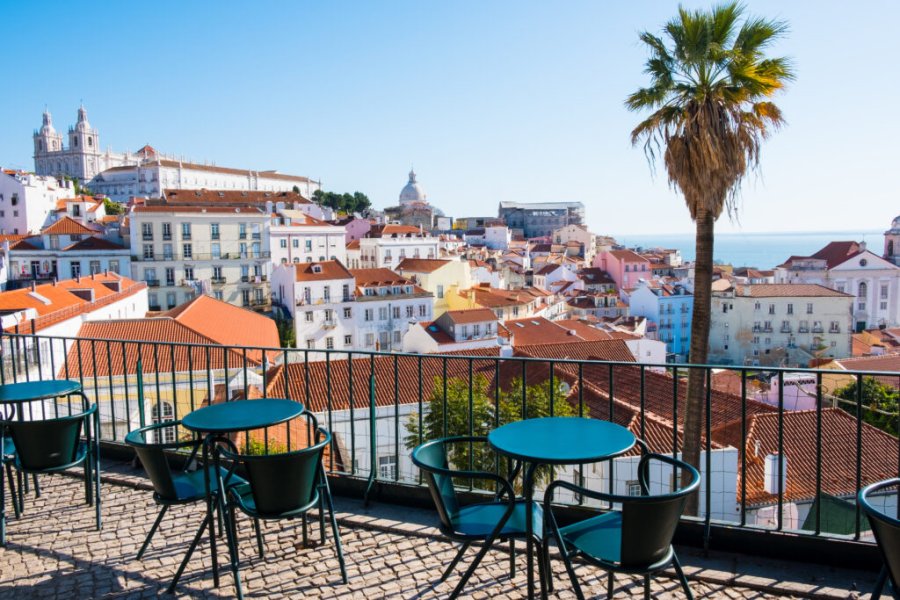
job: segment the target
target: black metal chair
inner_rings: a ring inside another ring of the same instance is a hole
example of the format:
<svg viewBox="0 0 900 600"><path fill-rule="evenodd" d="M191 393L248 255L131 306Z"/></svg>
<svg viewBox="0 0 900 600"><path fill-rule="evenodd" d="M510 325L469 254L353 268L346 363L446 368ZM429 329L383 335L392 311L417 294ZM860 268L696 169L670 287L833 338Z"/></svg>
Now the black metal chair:
<svg viewBox="0 0 900 600"><path fill-rule="evenodd" d="M99 531L102 527L101 508L99 454L99 418L96 404L92 404L79 413L38 420L23 420L11 419L0 422L0 427L5 427L6 435L13 441L14 453L8 455L7 466L14 466L19 476L19 506L13 501L17 514L22 508L22 475L31 475L59 473L79 464L84 467L85 502L95 508L96 527ZM0 468L0 490L3 485L3 470ZM5 544L5 530L0 537L0 544ZM0 498L0 514L6 508ZM4 451L9 450L4 440ZM82 430L86 438L82 440Z"/></svg>
<svg viewBox="0 0 900 600"><path fill-rule="evenodd" d="M215 473L212 465L205 465L193 471L189 471L202 445L202 439L189 432L186 439L177 439L181 421L168 421L133 430L126 435L125 442L134 448L137 456L148 476L154 489L153 499L161 508L137 555L139 561L143 556L167 511L170 506L195 503L206 499L205 476L204 468L210 472L211 493L217 494L219 478ZM190 453L185 460L184 468L179 472L172 472L166 452L190 449ZM206 525L205 521L190 547L189 554L193 552L202 535ZM241 477L233 476L230 481L231 485L238 485L246 483ZM175 441L165 441L167 430L175 432ZM226 474L225 469L219 469L222 476ZM220 515L219 523L221 529L222 520Z"/></svg>
<svg viewBox="0 0 900 600"><path fill-rule="evenodd" d="M615 572L644 575L644 597L650 599L650 575L672 565L688 598L693 596L671 543L688 496L699 488L700 474L696 469L685 462L660 454L648 453L641 456L638 468L638 476L641 492L640 496L616 495L599 492L561 480L553 482L547 489L544 502L544 511L549 532L555 538L577 597L584 599L571 559L576 556L609 572L608 597L613 597ZM564 527L559 527L552 509L553 494L560 487L585 497L621 505L621 510L613 510ZM689 473L689 483L670 493L650 495L649 471L652 462L660 462L670 466L676 481L681 481L682 471Z"/></svg>
<svg viewBox="0 0 900 600"><path fill-rule="evenodd" d="M895 597L899 589L898 584L900 580L900 520L889 516L872 506L871 497L882 491L893 488L895 494L900 492L900 478L894 478L870 484L858 492L858 503L867 517L884 561L883 567L871 596L871 600L877 600L881 595L885 584L889 576L892 585Z"/></svg>
<svg viewBox="0 0 900 600"><path fill-rule="evenodd" d="M238 540L235 513L236 509L255 519L276 520L302 518L304 542L306 542L306 516L311 509L318 508L321 540L325 540L324 514L327 506L343 583L348 581L337 522L334 512L333 502L323 464L324 450L331 444L331 436L329 432L319 427L313 415L305 412L304 416L310 426L307 430L314 431L314 444L303 449L274 454L247 455L224 449L219 450L223 459L232 461L231 467L224 478L229 516L226 528L238 597L243 598L239 569ZM240 466L245 471L247 481L234 485L234 470ZM262 537L257 526L256 533L257 546L260 556L264 555Z"/></svg>
<svg viewBox="0 0 900 600"><path fill-rule="evenodd" d="M495 541L510 541L510 567L511 577L515 572L515 559L514 540L527 538L526 523L526 512L529 508L524 499L517 499L512 486L508 480L492 472L455 470L450 468L448 458L448 448L455 444L487 444L487 437L461 436L440 439L425 443L415 448L412 454L413 463L423 472L439 516L441 532L449 538L462 544L459 551L441 575L439 581L443 582L457 565L471 544L476 541L485 542L449 597L456 599L479 564ZM457 497L454 479L474 481L489 481L496 484L497 492L493 501L476 503L462 506ZM543 518L540 504L532 503L531 509L539 555L543 555L541 528ZM542 586L544 584L543 561L540 561Z"/></svg>

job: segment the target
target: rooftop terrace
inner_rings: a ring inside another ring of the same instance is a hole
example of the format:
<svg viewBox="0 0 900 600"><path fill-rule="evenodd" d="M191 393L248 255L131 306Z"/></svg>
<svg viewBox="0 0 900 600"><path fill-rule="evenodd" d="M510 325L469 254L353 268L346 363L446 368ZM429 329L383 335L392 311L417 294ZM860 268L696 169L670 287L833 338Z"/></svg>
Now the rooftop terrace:
<svg viewBox="0 0 900 600"><path fill-rule="evenodd" d="M164 592L204 512L201 504L173 508L141 562L134 557L157 512L142 472L127 463L103 461L104 529L94 530L92 509L82 503L80 475L41 477L42 497L28 496L22 519L10 518L8 546L0 551L0 598L152 598ZM357 500L337 496L337 508L349 578L345 586L339 579L333 544L319 545L317 527L310 527L310 547L302 546L299 521L282 521L263 524L266 558L257 558L250 520L238 519L242 573L246 597L283 598L445 598L461 574L456 573L443 583L436 583L440 572L456 552L456 546L437 532L434 512L376 502L367 507ZM774 563L737 555L714 553L704 557L698 550L679 549L696 598L861 597L856 590L871 590L876 573L814 567L800 563ZM517 576L511 580L508 575L508 550L504 543L489 553L461 598L525 598L525 558L519 547ZM178 597L227 598L235 595L231 574L225 571L219 588L214 588L208 546L200 545L175 591ZM577 569L587 597L605 596L606 578L600 570L581 565ZM655 597L681 597L677 581L666 574L654 578L652 591ZM556 598L574 598L562 564L552 553ZM641 579L619 575L615 581L620 598L641 593Z"/></svg>

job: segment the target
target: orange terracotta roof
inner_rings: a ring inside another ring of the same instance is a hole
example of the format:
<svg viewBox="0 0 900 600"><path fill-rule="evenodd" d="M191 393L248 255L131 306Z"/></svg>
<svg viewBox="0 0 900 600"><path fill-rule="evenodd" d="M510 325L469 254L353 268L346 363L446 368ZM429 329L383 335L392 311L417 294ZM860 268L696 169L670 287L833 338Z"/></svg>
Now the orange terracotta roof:
<svg viewBox="0 0 900 600"><path fill-rule="evenodd" d="M801 284L785 283L783 284L754 284L736 287L735 296L764 297L851 297L850 295L816 284Z"/></svg>
<svg viewBox="0 0 900 600"><path fill-rule="evenodd" d="M649 260L633 251L625 249L627 250L611 250L609 253L618 259L623 260L629 262L638 262L649 263Z"/></svg>
<svg viewBox="0 0 900 600"><path fill-rule="evenodd" d="M257 313L213 298L207 295L201 295L181 305L160 314L161 317L169 317L217 343L228 346L248 346L258 348L280 348L280 341L275 321ZM248 350L248 357L258 362L262 357L262 350Z"/></svg>
<svg viewBox="0 0 900 600"><path fill-rule="evenodd" d="M124 246L119 245L100 237L91 236L71 244L63 249L63 251L76 251L99 250L127 250Z"/></svg>
<svg viewBox="0 0 900 600"><path fill-rule="evenodd" d="M67 215L40 231L42 235L94 235L96 231L87 227Z"/></svg>
<svg viewBox="0 0 900 600"><path fill-rule="evenodd" d="M346 249L350 250L355 249L359 249L360 247L360 243L358 239L357 240L353 240L350 242L346 244Z"/></svg>
<svg viewBox="0 0 900 600"><path fill-rule="evenodd" d="M450 263L450 260L438 259L406 258L399 263L397 271L409 271L419 273L431 273Z"/></svg>
<svg viewBox="0 0 900 600"><path fill-rule="evenodd" d="M575 319L562 320L554 321L554 323L568 330L576 331L577 336L587 341L593 341L613 339L614 337L609 332L597 328L584 321Z"/></svg>
<svg viewBox="0 0 900 600"><path fill-rule="evenodd" d="M208 205L200 206L165 204L163 205L137 205L133 207L132 211L136 213L168 213L172 214L183 213L201 213L224 214L238 214L243 212L253 216L257 216L264 214L264 210L258 207L244 206L237 207L231 206L222 206Z"/></svg>
<svg viewBox="0 0 900 600"><path fill-rule="evenodd" d="M496 321L497 317L492 310L484 308L474 308L476 309L453 310L443 313L455 324L464 324L489 321Z"/></svg>
<svg viewBox="0 0 900 600"><path fill-rule="evenodd" d="M198 371L223 369L226 365L235 371L242 367L244 358L236 349L214 349L210 352L202 345L217 345L215 341L170 318L145 318L141 319L90 321L83 323L78 334L79 342L71 347L65 363L59 372L59 376L75 378L113 376L137 373L138 358L142 358L142 369L143 373ZM151 346L134 343L121 343L101 344L102 350L94 352L98 342L91 343L90 339L118 340L188 344L197 344L197 347L177 346L164 347L165 351L154 353ZM260 364L247 356L248 367Z"/></svg>
<svg viewBox="0 0 900 600"><path fill-rule="evenodd" d="M515 345L515 352L516 356L526 356L535 358L560 359L613 361L622 362L635 362L634 358L624 341L620 340L612 340L590 341L581 340L576 337L569 336L568 341L540 344L531 344L523 346Z"/></svg>
<svg viewBox="0 0 900 600"><path fill-rule="evenodd" d="M389 269L385 268L370 268L368 269L351 269L350 272L355 279L357 287L376 286L403 285L409 285L411 281Z"/></svg>
<svg viewBox="0 0 900 600"><path fill-rule="evenodd" d="M294 263L295 275L295 281L321 281L337 279L350 279L354 277L349 270L338 260L332 260L313 263Z"/></svg>
<svg viewBox="0 0 900 600"><path fill-rule="evenodd" d="M268 201L273 201L273 205L279 202L290 204L296 203L303 204L311 204L310 200L298 193L290 191L277 192L273 191L247 191L204 189L188 190L170 189L164 190L162 199L168 204L180 205L201 204L237 204L241 205L254 204L264 204Z"/></svg>

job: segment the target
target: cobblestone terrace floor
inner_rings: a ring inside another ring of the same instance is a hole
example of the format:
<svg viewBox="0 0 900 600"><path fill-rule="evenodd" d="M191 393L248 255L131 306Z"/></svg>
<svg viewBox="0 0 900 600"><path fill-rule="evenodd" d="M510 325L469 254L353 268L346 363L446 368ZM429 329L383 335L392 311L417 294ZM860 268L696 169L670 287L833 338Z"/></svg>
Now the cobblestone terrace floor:
<svg viewBox="0 0 900 600"><path fill-rule="evenodd" d="M10 515L7 547L0 550L0 598L144 598L162 595L202 517L201 505L171 508L142 562L134 557L156 514L156 508L136 472L123 465L110 465L103 483L104 529L95 531L92 509L83 504L83 483L69 476L42 477L42 498L27 497L25 515L18 521ZM299 521L265 524L266 559L258 559L249 519L239 519L241 565L247 598L367 598L417 599L446 598L460 574L437 586L435 580L456 551L454 545L436 535L434 513L376 504L366 510L358 501L338 498L337 503L350 584L341 584L329 533L328 545L301 546ZM681 554L696 598L861 597L854 589L871 590L875 575L800 565L769 564L731 555L704 557L684 549ZM508 576L508 554L503 550L491 551L462 597L476 599L509 599L525 597L524 558L520 552L518 574L512 581ZM213 588L209 546L200 546L176 590L179 597L231 598L235 593L230 572L224 572L219 589ZM578 569L587 597L605 597L605 576L598 570L583 565ZM653 582L653 595L658 598L683 597L675 580L661 574ZM555 598L574 598L560 560L554 560ZM621 576L617 577L617 595L621 598L641 595L639 580ZM313 544L317 542L317 528L311 528Z"/></svg>

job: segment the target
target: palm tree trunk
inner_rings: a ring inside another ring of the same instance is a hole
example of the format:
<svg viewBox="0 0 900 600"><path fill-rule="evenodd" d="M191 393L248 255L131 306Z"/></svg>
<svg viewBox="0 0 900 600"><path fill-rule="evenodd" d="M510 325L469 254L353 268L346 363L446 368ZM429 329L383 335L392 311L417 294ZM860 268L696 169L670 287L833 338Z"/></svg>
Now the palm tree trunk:
<svg viewBox="0 0 900 600"><path fill-rule="evenodd" d="M713 264L714 228L715 217L707 211L699 211L696 218L695 265L694 275L693 306L689 362L693 364L705 364L707 360L711 314L711 291ZM687 400L684 419L683 434L683 457L686 462L700 469L701 436L703 428L703 419L706 396L705 383L706 379L704 369L691 369L688 377ZM689 497L685 512L690 515L697 515L699 504L699 493L694 493Z"/></svg>

